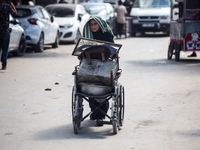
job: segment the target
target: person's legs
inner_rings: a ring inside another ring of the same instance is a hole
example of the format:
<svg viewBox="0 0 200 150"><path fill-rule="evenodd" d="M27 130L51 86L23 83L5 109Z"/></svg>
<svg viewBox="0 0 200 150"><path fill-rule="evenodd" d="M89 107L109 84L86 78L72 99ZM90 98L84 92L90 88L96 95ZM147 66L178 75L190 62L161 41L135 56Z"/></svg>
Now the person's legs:
<svg viewBox="0 0 200 150"><path fill-rule="evenodd" d="M2 51L1 59L2 65L2 69L6 69L7 63L8 50L10 38L10 33L5 33L2 39L2 45L1 43Z"/></svg>
<svg viewBox="0 0 200 150"><path fill-rule="evenodd" d="M121 38L121 36L123 32L123 24L122 23L118 23L118 30L120 38Z"/></svg>
<svg viewBox="0 0 200 150"><path fill-rule="evenodd" d="M104 119L105 117L106 116L102 113L100 112L102 111L97 110L96 110L91 114L90 119L93 120L100 119ZM95 100L91 98L90 98L89 102L90 101L89 105L91 109L92 112L93 110L101 104ZM109 108L109 102L107 101L99 108L102 110L103 110L106 114Z"/></svg>

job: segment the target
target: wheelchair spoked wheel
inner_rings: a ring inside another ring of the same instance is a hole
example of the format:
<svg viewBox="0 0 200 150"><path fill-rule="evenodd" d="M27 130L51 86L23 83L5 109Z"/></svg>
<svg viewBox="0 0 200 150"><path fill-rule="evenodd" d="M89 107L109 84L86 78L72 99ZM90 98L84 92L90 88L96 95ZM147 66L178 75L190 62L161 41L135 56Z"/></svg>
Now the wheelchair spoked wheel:
<svg viewBox="0 0 200 150"><path fill-rule="evenodd" d="M118 100L119 104L119 125L122 126L123 126L124 118L124 105L125 107L124 98L125 98L124 91L124 87L122 86L120 86L119 101Z"/></svg>
<svg viewBox="0 0 200 150"><path fill-rule="evenodd" d="M72 117L74 133L77 134L78 134L79 130L80 130L82 115L83 110L82 103L82 99L78 96L74 93L76 93L75 88L76 87L73 87L72 92Z"/></svg>

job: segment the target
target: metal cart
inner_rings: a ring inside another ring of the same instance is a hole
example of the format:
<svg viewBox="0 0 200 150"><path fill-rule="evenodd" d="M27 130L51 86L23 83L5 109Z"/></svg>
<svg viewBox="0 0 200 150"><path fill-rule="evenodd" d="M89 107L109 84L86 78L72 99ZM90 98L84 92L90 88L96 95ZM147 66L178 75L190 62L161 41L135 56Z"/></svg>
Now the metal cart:
<svg viewBox="0 0 200 150"><path fill-rule="evenodd" d="M177 0L173 1L171 0L171 13L170 34L170 42L169 44L167 56L169 60L171 60L173 55L175 55L176 62L177 61L179 61L180 57L180 51L191 52L200 51L200 1L198 0Z"/></svg>

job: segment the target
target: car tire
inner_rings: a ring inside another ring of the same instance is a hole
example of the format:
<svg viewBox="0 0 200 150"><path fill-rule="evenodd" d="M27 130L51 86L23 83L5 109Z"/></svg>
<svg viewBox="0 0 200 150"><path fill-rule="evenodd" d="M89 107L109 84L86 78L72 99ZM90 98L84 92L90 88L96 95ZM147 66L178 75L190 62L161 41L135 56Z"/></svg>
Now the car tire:
<svg viewBox="0 0 200 150"><path fill-rule="evenodd" d="M52 48L58 48L59 44L59 32L57 32L56 39L55 38L55 42L56 43L52 44Z"/></svg>
<svg viewBox="0 0 200 150"><path fill-rule="evenodd" d="M73 41L75 45L76 44L77 44L78 41L80 37L81 39L81 33L78 29L75 40Z"/></svg>
<svg viewBox="0 0 200 150"><path fill-rule="evenodd" d="M44 50L44 36L42 32L40 35L40 37L38 42L35 46L35 52L43 52Z"/></svg>
<svg viewBox="0 0 200 150"><path fill-rule="evenodd" d="M13 55L18 56L23 56L25 54L26 50L26 42L25 35L21 35L20 41L19 45L18 50L13 52Z"/></svg>

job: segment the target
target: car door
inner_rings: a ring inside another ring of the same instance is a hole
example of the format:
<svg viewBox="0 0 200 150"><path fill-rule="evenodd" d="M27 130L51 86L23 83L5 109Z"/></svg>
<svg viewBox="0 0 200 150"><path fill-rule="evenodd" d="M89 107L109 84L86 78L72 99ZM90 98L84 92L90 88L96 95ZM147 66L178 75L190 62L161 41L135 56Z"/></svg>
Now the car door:
<svg viewBox="0 0 200 150"><path fill-rule="evenodd" d="M19 25L14 23L15 22L16 22L14 18L10 15L10 22L9 26L12 30L10 37L9 50L9 51L17 49L19 45L19 42L21 34L21 30L19 30Z"/></svg>
<svg viewBox="0 0 200 150"><path fill-rule="evenodd" d="M114 29L115 23L115 15L114 10L111 4L107 3L106 6L107 11L108 15L108 21L107 21L112 30Z"/></svg>
<svg viewBox="0 0 200 150"><path fill-rule="evenodd" d="M86 23L89 19L90 15L86 12L85 8L81 5L78 7L77 6L78 15L79 13L82 17L81 16L80 27L81 35L83 33L83 29Z"/></svg>
<svg viewBox="0 0 200 150"><path fill-rule="evenodd" d="M45 28L46 34L46 43L44 44L54 43L56 38L57 33L57 29L55 24L53 20L51 20L51 17L49 13L43 8L41 8L42 13L43 13L46 26Z"/></svg>

